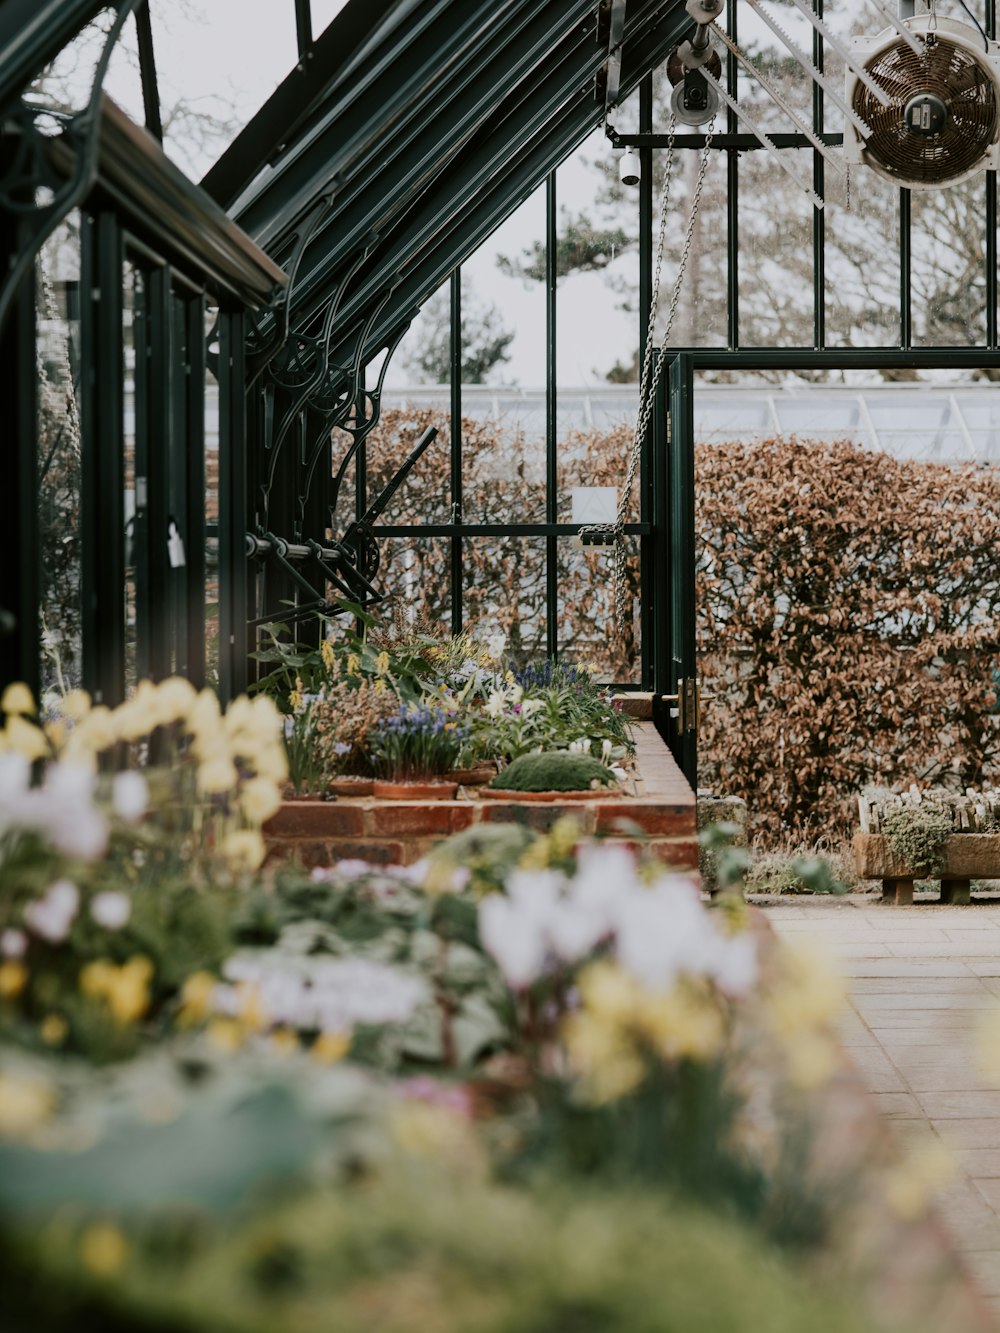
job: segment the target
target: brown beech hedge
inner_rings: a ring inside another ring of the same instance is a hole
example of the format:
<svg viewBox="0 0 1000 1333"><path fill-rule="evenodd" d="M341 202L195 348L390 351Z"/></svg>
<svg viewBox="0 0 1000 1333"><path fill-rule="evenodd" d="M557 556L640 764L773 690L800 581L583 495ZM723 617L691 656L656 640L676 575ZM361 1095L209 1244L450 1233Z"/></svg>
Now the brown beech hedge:
<svg viewBox="0 0 1000 1333"><path fill-rule="evenodd" d="M750 443L703 446L698 450L699 629L704 685L719 697L704 709L703 751L719 787L747 798L758 824L800 837L848 830L853 822L854 793L867 782L942 781L957 788L979 784L996 774L1000 745L994 673L1000 661L1000 474L985 468L902 462L852 445L781 438Z"/></svg>
<svg viewBox="0 0 1000 1333"><path fill-rule="evenodd" d="M902 461L852 445L782 438L738 444L701 445L697 450L698 628L703 687L717 698L703 709L701 783L748 799L757 829L773 838L838 835L853 826L855 792L870 782L942 781L958 789L999 778L1000 742L994 673L1000 665L1000 476L989 469ZM463 541L466 618L503 626L516 655L538 658L545 652L545 542L476 538ZM499 423L465 420L464 519L472 523L544 522L544 447ZM607 556L557 544L560 643L568 660L594 660L609 677L632 679L638 653L637 623L623 642L614 631ZM387 585L431 622L449 623L450 553L445 539L384 540L382 575ZM568 520L571 485L619 485L630 435L625 426L609 432L570 433L560 443L558 518ZM449 453L445 429L398 494L384 521L408 524L442 522L448 519ZM428 409L388 410L367 447L370 492L390 477L423 427L442 420ZM638 567L631 561L628 590L638 611Z"/></svg>

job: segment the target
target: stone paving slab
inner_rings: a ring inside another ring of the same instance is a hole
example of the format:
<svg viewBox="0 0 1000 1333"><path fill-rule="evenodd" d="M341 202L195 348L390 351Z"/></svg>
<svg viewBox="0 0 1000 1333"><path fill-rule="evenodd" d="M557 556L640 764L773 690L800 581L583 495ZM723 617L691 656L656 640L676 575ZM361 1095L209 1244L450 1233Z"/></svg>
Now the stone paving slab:
<svg viewBox="0 0 1000 1333"><path fill-rule="evenodd" d="M850 991L851 1005L841 1024L842 1042L902 1149L912 1156L947 1145L956 1159L956 1178L939 1199L939 1213L1000 1322L1000 1083L983 1072L976 1059L976 1037L981 1024L992 1012L1000 1012L1000 903L995 899L959 907L928 901L900 909L872 895L853 895L843 899L772 899L762 904L774 929L792 943L816 945L837 959Z"/></svg>

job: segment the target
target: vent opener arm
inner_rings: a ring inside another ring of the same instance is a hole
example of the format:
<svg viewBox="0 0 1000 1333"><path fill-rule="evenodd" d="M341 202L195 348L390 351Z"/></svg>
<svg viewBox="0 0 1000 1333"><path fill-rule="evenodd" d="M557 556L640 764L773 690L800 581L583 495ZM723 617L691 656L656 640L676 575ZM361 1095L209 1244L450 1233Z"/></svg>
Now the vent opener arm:
<svg viewBox="0 0 1000 1333"><path fill-rule="evenodd" d="M890 24L909 47L912 52L919 57L924 54L924 44L899 18L882 0L872 0L874 6L881 16Z"/></svg>
<svg viewBox="0 0 1000 1333"><path fill-rule="evenodd" d="M870 128L852 109L829 80L797 46L791 38L760 4L760 0L747 0L750 5L764 22L786 47L812 79L822 88L834 105L838 107L864 139L868 139L871 134Z"/></svg>
<svg viewBox="0 0 1000 1333"><path fill-rule="evenodd" d="M783 96L762 71L758 69L721 27L714 25L713 32L740 63L759 83L777 105L827 162L840 176L844 176L844 170L837 158L803 118L787 103Z"/></svg>
<svg viewBox="0 0 1000 1333"><path fill-rule="evenodd" d="M883 106L892 106L893 99L871 76L846 45L827 26L804 0L793 0L794 5L809 21L825 42L836 51L864 85Z"/></svg>
<svg viewBox="0 0 1000 1333"><path fill-rule="evenodd" d="M824 202L815 192L786 162L784 158L768 135L756 122L743 105L737 103L720 84L705 66L701 71L706 80L719 96L749 128L762 145L770 154L776 163L795 183L811 201L816 209L823 210Z"/></svg>

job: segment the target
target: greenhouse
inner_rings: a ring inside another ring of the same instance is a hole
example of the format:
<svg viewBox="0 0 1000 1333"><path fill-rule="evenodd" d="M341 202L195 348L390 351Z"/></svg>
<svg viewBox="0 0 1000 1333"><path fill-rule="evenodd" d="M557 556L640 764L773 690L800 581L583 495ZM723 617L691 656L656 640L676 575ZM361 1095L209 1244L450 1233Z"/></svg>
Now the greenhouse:
<svg viewBox="0 0 1000 1333"><path fill-rule="evenodd" d="M438 1330L442 1333L741 1333L757 1330L987 1333L1000 1318L1000 44L995 0L4 0L0 7L0 323L8 418L0 594L0 1327L22 1330Z"/></svg>

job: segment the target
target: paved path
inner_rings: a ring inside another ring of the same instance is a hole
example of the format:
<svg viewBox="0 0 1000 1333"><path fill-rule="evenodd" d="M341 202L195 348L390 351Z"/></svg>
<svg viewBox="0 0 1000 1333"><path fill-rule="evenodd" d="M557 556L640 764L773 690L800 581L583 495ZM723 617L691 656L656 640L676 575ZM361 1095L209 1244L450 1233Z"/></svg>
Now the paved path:
<svg viewBox="0 0 1000 1333"><path fill-rule="evenodd" d="M840 958L851 989L851 1006L843 1025L844 1044L866 1079L875 1100L909 1150L917 1151L938 1137L953 1150L961 1169L955 1182L942 1198L939 1210L965 1258L1000 1317L1000 1083L981 1072L974 1049L976 1030L986 1011L1000 1010L1000 900L958 907L921 903L901 909L861 895L837 900L822 898L769 899L764 910L780 935L811 937Z"/></svg>

